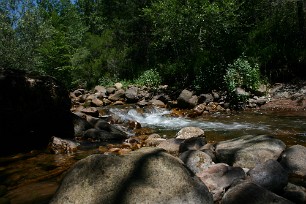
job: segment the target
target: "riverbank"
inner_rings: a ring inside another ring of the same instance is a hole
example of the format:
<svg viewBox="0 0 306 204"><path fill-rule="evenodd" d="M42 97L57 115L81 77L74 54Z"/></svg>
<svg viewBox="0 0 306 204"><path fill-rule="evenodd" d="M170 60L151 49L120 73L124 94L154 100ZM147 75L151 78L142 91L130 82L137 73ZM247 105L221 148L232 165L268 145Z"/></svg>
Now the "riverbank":
<svg viewBox="0 0 306 204"><path fill-rule="evenodd" d="M288 84L278 83L273 85L268 92L269 102L260 107L263 110L288 111L306 111L306 82L300 82L298 83L292 84Z"/></svg>
<svg viewBox="0 0 306 204"><path fill-rule="evenodd" d="M194 91L186 89L182 90L174 90L166 86L161 86L157 88L142 87L131 85L124 88L120 82L111 87L96 86L93 90L78 89L70 93L70 97L73 105L71 110L74 112L90 112L97 115L97 108L111 105L112 106L130 104L134 104L140 107L150 106L166 107L164 108L182 110L190 117L196 117L204 114L218 112L228 112L234 110L240 110L257 109L273 111L306 111L306 82L299 82L294 84L289 84L277 83L271 86L261 85L255 93L250 93L241 88L237 88L235 92L237 98L245 98L240 101L234 100L232 96L228 95L226 91L214 91L207 93L197 93Z"/></svg>

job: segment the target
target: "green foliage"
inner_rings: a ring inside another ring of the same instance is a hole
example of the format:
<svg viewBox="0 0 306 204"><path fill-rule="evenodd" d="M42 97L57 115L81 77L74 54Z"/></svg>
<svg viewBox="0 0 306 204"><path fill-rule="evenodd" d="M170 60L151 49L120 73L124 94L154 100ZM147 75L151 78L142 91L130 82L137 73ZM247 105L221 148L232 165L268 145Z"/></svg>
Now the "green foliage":
<svg viewBox="0 0 306 204"><path fill-rule="evenodd" d="M224 88L224 84L230 90L237 86L253 89L256 85L258 69L269 79L277 79L286 80L296 76L305 78L306 54L306 44L305 1L275 1L257 0L253 1L237 0L166 0L147 1L131 0L127 1L115 0L80 0L76 1L64 0L35 1L30 0L0 0L0 67L14 69L22 69L51 75L59 79L68 87L83 86L90 88L99 83L108 84L118 81L131 80L140 75L136 81L142 85L155 86L162 81L167 84L182 87L192 86L199 91ZM260 67L240 57L244 53L251 59L255 59ZM249 67L256 68L256 72ZM148 70L153 67L157 70ZM244 78L238 81L237 77Z"/></svg>
<svg viewBox="0 0 306 204"><path fill-rule="evenodd" d="M193 81L197 82L200 78L204 80L206 84L196 85L199 87L213 88L220 87L220 83L219 79L226 73L223 67L237 57L240 52L237 48L240 37L237 18L238 18L237 10L240 6L237 2L232 0L220 1L200 1L196 0L188 1L171 0L167 1L159 0L153 3L151 7L144 9L145 16L152 21L152 38L150 46L150 51L155 58L157 64L163 68L162 73L174 70L172 77L164 77L166 83L172 83L171 78L176 77L181 85L185 85ZM216 70L217 66L221 70Z"/></svg>
<svg viewBox="0 0 306 204"><path fill-rule="evenodd" d="M244 58L237 58L239 59L235 60L233 64L229 64L228 68L224 77L225 84L229 92L232 93L236 90L235 89L239 87L244 88L248 90L255 91L258 87L260 84L260 73L258 64L255 63L253 66Z"/></svg>
<svg viewBox="0 0 306 204"><path fill-rule="evenodd" d="M137 85L146 86L153 88L157 88L161 83L161 79L159 74L156 70L152 69L142 72L144 73L138 77L135 81L135 82Z"/></svg>
<svg viewBox="0 0 306 204"><path fill-rule="evenodd" d="M289 79L295 76L302 76L304 72L300 67L305 67L306 57L305 52L301 51L306 49L306 45L305 12L299 12L299 6L302 1L293 2L291 1L281 1L273 2L258 0L258 1L247 4L248 8L245 8L245 12L256 12L257 18L250 22L252 24L248 33L249 44L246 50L247 55L256 57L262 66L261 69L264 74L271 80L284 80Z"/></svg>
<svg viewBox="0 0 306 204"><path fill-rule="evenodd" d="M89 88L98 84L101 84L101 80L103 81L108 78L113 79L118 79L121 69L122 65L125 61L125 50L119 50L114 46L113 41L113 34L112 30L105 30L101 36L87 33L86 38L84 43L84 47L80 47L74 54L71 59L72 66L75 67L73 77L75 85L76 84L82 81L82 85Z"/></svg>

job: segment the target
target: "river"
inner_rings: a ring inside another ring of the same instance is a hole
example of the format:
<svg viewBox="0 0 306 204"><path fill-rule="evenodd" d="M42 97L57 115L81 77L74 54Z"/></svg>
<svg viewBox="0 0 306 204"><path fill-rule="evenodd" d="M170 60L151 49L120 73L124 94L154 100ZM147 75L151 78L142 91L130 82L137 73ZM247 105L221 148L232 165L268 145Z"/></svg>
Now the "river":
<svg viewBox="0 0 306 204"><path fill-rule="evenodd" d="M258 135L262 134L271 135L282 140L288 146L298 144L306 146L306 111L298 112L262 112L258 110L229 113L219 113L209 114L195 118L173 116L172 112L166 109L155 108L135 109L131 106L126 107L113 107L109 109L105 109L104 112L109 115L115 114L122 120L129 120L138 121L143 127L147 127L152 129L163 137L168 138L174 137L177 132L182 128L188 126L194 126L202 128L205 132L207 141L212 143L230 139L244 135ZM34 151L24 154L19 154L0 158L0 197L1 195L1 188L5 187L8 191L4 197L8 199L13 203L47 203L57 188L64 172L72 166L77 161L91 154L98 153L97 147L93 149L82 149L73 154L66 155L58 154L59 155L50 154L44 151Z"/></svg>

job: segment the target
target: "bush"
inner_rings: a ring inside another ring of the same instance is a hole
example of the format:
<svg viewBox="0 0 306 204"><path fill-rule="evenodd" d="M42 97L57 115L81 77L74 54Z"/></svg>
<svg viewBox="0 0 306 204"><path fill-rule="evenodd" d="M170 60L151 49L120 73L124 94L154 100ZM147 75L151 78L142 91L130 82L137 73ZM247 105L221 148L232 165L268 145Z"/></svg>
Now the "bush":
<svg viewBox="0 0 306 204"><path fill-rule="evenodd" d="M235 91L238 87L246 89L248 91L255 91L259 86L261 82L260 77L260 73L258 64L256 63L252 66L249 62L249 61L244 58L237 58L239 59L235 60L233 64L229 64L226 73L224 77L225 86L229 92L229 96L231 100L232 105L237 105L241 102L245 102L249 97L248 95L237 95Z"/></svg>
<svg viewBox="0 0 306 204"><path fill-rule="evenodd" d="M135 84L143 86L147 86L153 88L157 88L161 83L161 78L158 72L159 71L157 71L153 69L148 69L150 70L147 70L135 80Z"/></svg>
<svg viewBox="0 0 306 204"><path fill-rule="evenodd" d="M242 58L237 58L239 59L235 60L233 64L229 64L224 79L226 87L230 93L234 92L237 87L238 87L244 88L251 91L255 91L258 87L260 84L260 73L258 64L256 62L252 67L251 64L246 59Z"/></svg>

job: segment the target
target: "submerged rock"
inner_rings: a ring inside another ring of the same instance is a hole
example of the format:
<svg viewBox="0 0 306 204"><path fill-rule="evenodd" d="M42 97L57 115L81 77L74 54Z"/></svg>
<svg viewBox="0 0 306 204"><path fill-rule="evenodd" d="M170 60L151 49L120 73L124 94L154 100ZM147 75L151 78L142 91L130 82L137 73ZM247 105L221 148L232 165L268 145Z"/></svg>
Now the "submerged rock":
<svg viewBox="0 0 306 204"><path fill-rule="evenodd" d="M76 163L72 169L68 171L51 202L52 204L61 203L85 203L89 204L98 203L110 204L115 203L175 203L181 204L190 203L200 203L213 204L213 199L206 186L196 178L191 177L190 173L184 166L180 160L166 153L162 150L157 148L143 148L125 156L105 155L92 155Z"/></svg>

